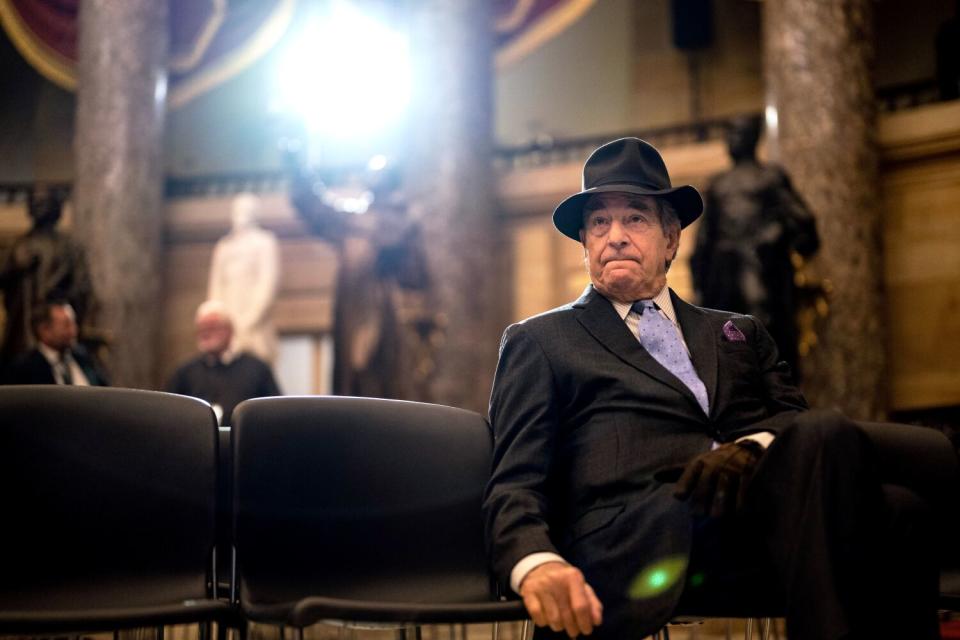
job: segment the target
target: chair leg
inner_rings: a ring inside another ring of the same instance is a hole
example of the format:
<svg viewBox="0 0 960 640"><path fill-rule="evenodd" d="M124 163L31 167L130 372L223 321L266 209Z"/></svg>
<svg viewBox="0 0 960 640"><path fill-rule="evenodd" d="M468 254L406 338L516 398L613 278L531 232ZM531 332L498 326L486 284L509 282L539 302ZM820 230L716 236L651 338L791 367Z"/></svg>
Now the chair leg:
<svg viewBox="0 0 960 640"><path fill-rule="evenodd" d="M528 619L523 621L521 636L522 640L530 640L532 637L532 626L531 621Z"/></svg>
<svg viewBox="0 0 960 640"><path fill-rule="evenodd" d="M772 621L770 617L761 619L760 624L760 636L761 640L769 640L769 636L771 624Z"/></svg>
<svg viewBox="0 0 960 640"><path fill-rule="evenodd" d="M753 622L754 622L753 618L747 618L745 623L744 640L752 640L753 626Z"/></svg>

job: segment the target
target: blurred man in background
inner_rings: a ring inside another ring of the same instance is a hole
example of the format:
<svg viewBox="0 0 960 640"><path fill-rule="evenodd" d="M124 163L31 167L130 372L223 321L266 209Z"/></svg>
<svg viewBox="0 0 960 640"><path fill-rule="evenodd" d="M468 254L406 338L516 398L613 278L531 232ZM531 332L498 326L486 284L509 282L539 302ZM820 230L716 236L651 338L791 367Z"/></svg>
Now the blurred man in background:
<svg viewBox="0 0 960 640"><path fill-rule="evenodd" d="M200 305L195 316L197 346L200 354L178 368L166 386L167 391L202 399L212 404L221 425L230 425L233 408L242 401L250 398L282 395L268 364L247 353L236 353L230 349L233 332L232 322L221 303L212 299Z"/></svg>
<svg viewBox="0 0 960 640"><path fill-rule="evenodd" d="M99 367L83 346L77 343L78 328L74 310L67 301L56 300L36 306L31 313L31 328L36 341L36 346L23 354L12 362L4 377L5 384L60 384L84 386L105 386L109 384L107 376Z"/></svg>

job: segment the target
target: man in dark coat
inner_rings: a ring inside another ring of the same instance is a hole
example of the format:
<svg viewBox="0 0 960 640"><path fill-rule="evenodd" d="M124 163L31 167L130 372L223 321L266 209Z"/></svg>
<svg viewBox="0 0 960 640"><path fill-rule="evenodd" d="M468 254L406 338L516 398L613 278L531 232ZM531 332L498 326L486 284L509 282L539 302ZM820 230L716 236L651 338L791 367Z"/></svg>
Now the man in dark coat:
<svg viewBox="0 0 960 640"><path fill-rule="evenodd" d="M282 395L268 364L253 355L244 352L236 353L229 349L233 333L232 322L222 304L214 299L201 304L196 313L195 322L198 349L201 353L179 367L167 383L166 390L170 392L199 398L211 403L221 425L231 425L232 410L241 402L250 398Z"/></svg>
<svg viewBox="0 0 960 640"><path fill-rule="evenodd" d="M32 331L35 338L35 346L15 359L6 371L3 382L7 384L66 384L82 386L105 386L109 384L108 377L82 345L77 343L78 328L74 312L70 304L64 301L53 301L38 305L33 310L31 316Z"/></svg>
<svg viewBox="0 0 960 640"><path fill-rule="evenodd" d="M582 243L592 284L577 301L508 327L503 338L489 409L495 438L492 477L485 496L485 523L494 569L503 586L520 594L542 637L557 633L621 639L646 637L681 610L747 615L758 607L786 614L790 640L894 637L937 638L937 565L930 555L930 519L925 501L908 490L881 486L870 444L859 427L836 413L809 411L764 326L753 317L691 306L666 287L666 273L677 252L681 230L702 214L702 199L692 186L673 187L658 151L640 139L624 138L598 148L585 163L582 192L568 198L554 211L554 223L563 234Z"/></svg>

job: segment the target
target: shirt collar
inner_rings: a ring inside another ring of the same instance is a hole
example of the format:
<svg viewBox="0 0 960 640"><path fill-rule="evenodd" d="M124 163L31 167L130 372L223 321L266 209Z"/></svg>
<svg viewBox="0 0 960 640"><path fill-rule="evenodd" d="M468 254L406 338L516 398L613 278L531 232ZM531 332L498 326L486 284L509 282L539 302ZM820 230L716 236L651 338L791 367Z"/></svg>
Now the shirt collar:
<svg viewBox="0 0 960 640"><path fill-rule="evenodd" d="M678 325L668 286L664 286L658 294L651 299L666 317L675 325ZM611 301L614 307L621 319L626 320L627 316L631 311L632 303L626 303Z"/></svg>
<svg viewBox="0 0 960 640"><path fill-rule="evenodd" d="M66 362L69 356L69 350L63 353L56 350L41 342L37 342L37 349L51 365L56 365L62 361Z"/></svg>

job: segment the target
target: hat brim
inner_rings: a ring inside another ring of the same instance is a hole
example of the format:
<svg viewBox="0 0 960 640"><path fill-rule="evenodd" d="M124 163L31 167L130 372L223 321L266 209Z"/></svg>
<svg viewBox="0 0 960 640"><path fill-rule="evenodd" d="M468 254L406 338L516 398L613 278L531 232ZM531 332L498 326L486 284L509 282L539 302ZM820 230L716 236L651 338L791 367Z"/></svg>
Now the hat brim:
<svg viewBox="0 0 960 640"><path fill-rule="evenodd" d="M588 189L567 198L557 206L553 214L553 221L556 228L567 237L580 242L580 230L583 225L583 209L586 201L592 194L616 192L627 193L667 199L673 206L680 220L681 228L685 228L702 214L704 207L701 195L693 186L686 185L658 191L627 184L609 184Z"/></svg>

